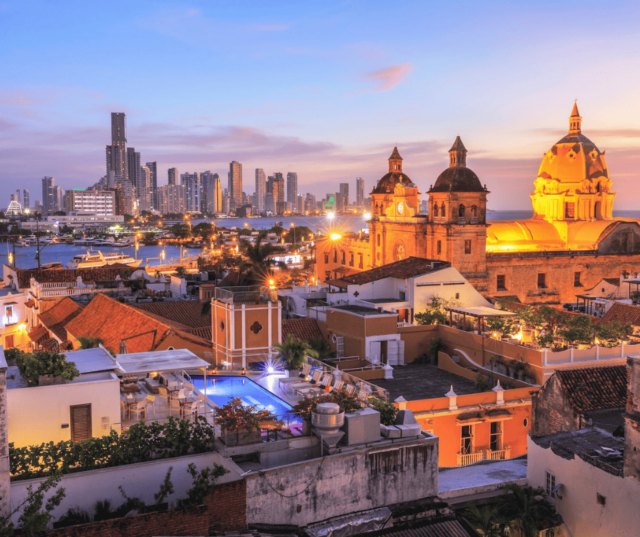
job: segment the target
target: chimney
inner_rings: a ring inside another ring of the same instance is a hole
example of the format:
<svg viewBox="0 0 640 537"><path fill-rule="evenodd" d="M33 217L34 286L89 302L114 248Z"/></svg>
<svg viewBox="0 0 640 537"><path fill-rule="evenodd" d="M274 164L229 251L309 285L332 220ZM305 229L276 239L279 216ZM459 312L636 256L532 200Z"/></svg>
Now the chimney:
<svg viewBox="0 0 640 537"><path fill-rule="evenodd" d="M492 391L496 393L496 404L499 405L503 405L504 403L504 390L501 386L498 378L497 384L493 389Z"/></svg>
<svg viewBox="0 0 640 537"><path fill-rule="evenodd" d="M406 408L407 400L402 396L400 396L394 401L399 404L398 405L399 410L406 410Z"/></svg>

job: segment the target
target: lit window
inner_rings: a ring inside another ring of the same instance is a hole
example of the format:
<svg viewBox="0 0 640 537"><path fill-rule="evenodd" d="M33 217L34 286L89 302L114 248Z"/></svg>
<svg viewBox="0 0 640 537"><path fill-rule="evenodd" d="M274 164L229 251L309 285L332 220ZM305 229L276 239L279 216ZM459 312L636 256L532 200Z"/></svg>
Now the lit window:
<svg viewBox="0 0 640 537"><path fill-rule="evenodd" d="M471 254L471 240L465 240L465 254Z"/></svg>
<svg viewBox="0 0 640 537"><path fill-rule="evenodd" d="M473 443L473 425L465 425L461 427L461 454L464 455L472 453Z"/></svg>
<svg viewBox="0 0 640 537"><path fill-rule="evenodd" d="M325 264L328 264L329 262L329 254L330 253L326 252L324 254L324 260Z"/></svg>

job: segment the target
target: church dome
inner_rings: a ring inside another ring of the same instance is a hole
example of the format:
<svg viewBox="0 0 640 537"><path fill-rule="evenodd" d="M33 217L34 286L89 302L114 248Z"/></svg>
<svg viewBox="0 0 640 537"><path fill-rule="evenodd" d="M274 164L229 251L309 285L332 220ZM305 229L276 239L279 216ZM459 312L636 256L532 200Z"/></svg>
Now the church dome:
<svg viewBox="0 0 640 537"><path fill-rule="evenodd" d="M560 183L572 183L578 185L584 182L586 183L577 190L589 192L591 185L595 185L602 181L608 182L608 171L604 155L593 142L581 133L581 118L575 103L570 118L570 128L568 134L556 143L551 148L544 156L537 175L538 179Z"/></svg>
<svg viewBox="0 0 640 537"><path fill-rule="evenodd" d="M440 174L436 181L435 185L431 188L429 192L485 192L486 190L482 185L478 177L473 171L466 167L466 155L467 151L462 142L459 136L458 136L449 152L450 156L450 166Z"/></svg>
<svg viewBox="0 0 640 537"><path fill-rule="evenodd" d="M396 184L400 183L406 186L411 186L413 183L407 175L402 172L402 162L403 160L398 151L397 147L395 147L389 159L389 172L380 179L372 192L374 194L382 194L393 193L395 188Z"/></svg>

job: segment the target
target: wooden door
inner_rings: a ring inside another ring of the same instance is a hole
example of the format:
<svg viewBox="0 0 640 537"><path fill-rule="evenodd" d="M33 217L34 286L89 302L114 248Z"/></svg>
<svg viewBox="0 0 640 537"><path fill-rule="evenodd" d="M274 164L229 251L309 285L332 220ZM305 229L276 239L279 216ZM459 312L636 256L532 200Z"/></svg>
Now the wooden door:
<svg viewBox="0 0 640 537"><path fill-rule="evenodd" d="M91 406L91 404L85 404L81 405L74 405L70 407L71 423L71 441L76 442L88 439L92 437Z"/></svg>

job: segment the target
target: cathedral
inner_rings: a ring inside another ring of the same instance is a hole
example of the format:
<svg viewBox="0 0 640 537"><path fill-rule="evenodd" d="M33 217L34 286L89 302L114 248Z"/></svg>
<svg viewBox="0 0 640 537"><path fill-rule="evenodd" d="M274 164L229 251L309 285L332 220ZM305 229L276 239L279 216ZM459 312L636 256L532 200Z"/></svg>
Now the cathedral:
<svg viewBox="0 0 640 537"><path fill-rule="evenodd" d="M489 189L467 165L467 151L459 136L449 151L449 165L428 189L428 215L419 214L420 193L417 186L403 171L403 160L397 148L390 154L388 172L378 182L371 194L372 208L368 241L361 237L322 241L317 246L317 276L323 281L386 264L411 256L448 261L456 268L482 293L491 297L516 296L523 303L558 305L576 300L576 295L584 294L605 278L620 278L621 273L637 273L640 260L640 226L637 220L612 217L615 194L603 153L582 132L581 118L575 103L570 117L568 133L545 153L531 192L534 216L526 220L486 222L486 214Z"/></svg>

